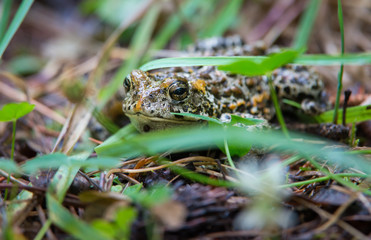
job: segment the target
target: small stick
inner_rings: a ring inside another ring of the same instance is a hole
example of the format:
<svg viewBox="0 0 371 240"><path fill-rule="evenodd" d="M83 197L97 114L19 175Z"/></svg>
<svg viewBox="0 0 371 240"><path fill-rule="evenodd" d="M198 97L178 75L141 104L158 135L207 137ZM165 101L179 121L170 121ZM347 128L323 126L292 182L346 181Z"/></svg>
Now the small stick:
<svg viewBox="0 0 371 240"><path fill-rule="evenodd" d="M342 123L344 127L346 124L346 113L347 107L352 91L348 89L344 91L344 97L343 110Z"/></svg>

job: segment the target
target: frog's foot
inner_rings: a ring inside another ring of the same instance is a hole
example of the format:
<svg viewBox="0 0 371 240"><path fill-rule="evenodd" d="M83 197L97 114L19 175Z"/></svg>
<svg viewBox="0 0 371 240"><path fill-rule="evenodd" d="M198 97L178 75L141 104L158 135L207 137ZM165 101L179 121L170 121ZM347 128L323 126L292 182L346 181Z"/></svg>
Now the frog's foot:
<svg viewBox="0 0 371 240"><path fill-rule="evenodd" d="M320 102L308 99L304 99L301 103L301 108L304 112L305 114L312 115L317 115L324 112L328 109L328 105L325 103L324 102Z"/></svg>
<svg viewBox="0 0 371 240"><path fill-rule="evenodd" d="M261 130L270 128L270 126L267 120L263 118L260 118L254 115L246 113L234 113L233 115L240 116L238 117L244 118L247 120L251 119L254 120L259 120L259 122L255 124L251 124L251 125L245 123L241 121L234 124L232 125L238 127L242 127L248 130L248 131ZM229 123L232 121L232 114L228 113L223 113L220 118L219 120L224 123Z"/></svg>

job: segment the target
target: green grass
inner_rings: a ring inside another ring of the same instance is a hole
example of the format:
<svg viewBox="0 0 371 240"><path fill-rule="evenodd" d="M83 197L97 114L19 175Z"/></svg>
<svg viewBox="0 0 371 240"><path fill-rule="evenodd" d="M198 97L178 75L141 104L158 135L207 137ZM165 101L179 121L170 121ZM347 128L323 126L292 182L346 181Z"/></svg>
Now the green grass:
<svg viewBox="0 0 371 240"><path fill-rule="evenodd" d="M371 118L371 109L370 105L366 106L356 106L347 108L346 113L346 122L351 123L357 123L370 120ZM334 111L334 109L325 112L317 116L313 117L316 122L321 123L329 123L333 122ZM343 118L343 109L339 109L341 110L338 110L338 116L339 118Z"/></svg>
<svg viewBox="0 0 371 240"><path fill-rule="evenodd" d="M12 134L11 155L11 160L10 158L11 163L5 160L4 165L5 165L13 169L17 169L17 168L14 163L15 140L16 132L16 123L18 119L26 115L32 111L35 107L35 105L30 104L27 102L22 102L20 103L9 103L3 106L0 110L0 121L3 122L12 122ZM8 191L7 189L5 190L4 199L6 200L8 197ZM10 181L10 173L7 178L7 183L11 182ZM0 162L1 165L3 163L1 162Z"/></svg>
<svg viewBox="0 0 371 240"><path fill-rule="evenodd" d="M282 185L281 187L287 187L300 186L316 182L326 181L332 179L356 191L360 191L366 194L371 195L370 191L361 188L346 179L350 177L356 177L367 178L371 177L371 163L361 157L358 152L347 152L346 149L337 149L325 147L335 143L318 138L313 138L303 134L299 134L290 132L291 139L287 139L284 134L276 131L255 131L251 132L244 129L223 125L214 124L206 128L169 129L165 131L153 132L145 134L133 135L124 139L120 136L114 141L110 141L99 146L95 150L99 156L118 157L122 157L127 158L142 155L155 155L164 152L175 152L193 150L209 149L211 147L222 146L226 141L228 144L228 148L237 149L250 151L250 147L268 149L288 154L292 153L292 158L282 163L284 165L291 164L304 158L310 161L316 170L323 172L326 176L314 180ZM201 175L170 164L169 168L176 173L182 176L201 183L219 186L239 186L238 183L229 183L222 180L213 180ZM338 168L349 169L350 173L342 173L334 174L329 172L325 166L335 166ZM168 164L171 162L165 161L160 161L159 164Z"/></svg>
<svg viewBox="0 0 371 240"><path fill-rule="evenodd" d="M239 61L245 60L249 60L256 63L260 63L268 57L264 56L246 56L224 57L217 56L213 57L190 57L168 58L157 59L149 62L145 64L140 67L141 70L146 71L162 68L184 66L218 66L230 64ZM292 63L306 65L328 66L332 66L341 64L348 65L367 65L371 64L371 53L361 53L359 54L329 55L321 54L308 54L299 56L292 61Z"/></svg>
<svg viewBox="0 0 371 240"><path fill-rule="evenodd" d="M12 0L4 0L3 3L2 8L3 8L0 25L0 39L2 39L4 35L6 29L8 25L10 14L11 10Z"/></svg>
<svg viewBox="0 0 371 240"><path fill-rule="evenodd" d="M238 13L243 3L243 0L235 0L233 1L225 1L225 3L221 6L220 11L215 18L212 18L212 21L209 21L210 25L203 31L200 32L200 38L205 38L218 36L222 36L226 31L238 18Z"/></svg>
<svg viewBox="0 0 371 240"><path fill-rule="evenodd" d="M309 37L313 27L314 22L316 18L321 2L321 0L311 0L308 5L301 19L297 33L294 40L293 47L293 48L298 49L306 48Z"/></svg>
<svg viewBox="0 0 371 240"><path fill-rule="evenodd" d="M8 28L9 17L11 12L11 6L12 1L8 0L4 0L2 5L3 9L2 14L0 25L0 64L3 55L6 49L14 35L19 27L32 4L34 0L24 1L22 2L16 12ZM3 122L11 121L13 126L12 131L11 161L4 159L0 159L0 164L3 164L11 168L16 171L19 167L15 165L14 158L15 135L16 131L16 121L33 110L35 106L25 102L23 103L14 103L6 104L0 111L0 121L5 121ZM3 231L3 237L10 239L14 238L15 234L9 223L12 218L7 209L4 209L4 212L2 209ZM6 189L4 195L4 200L8 200L8 189ZM10 181L10 172L8 172L7 183L11 182Z"/></svg>
<svg viewBox="0 0 371 240"><path fill-rule="evenodd" d="M347 107L346 113L345 122L350 123L358 123L370 120L371 118L371 109L369 105L361 105L359 106ZM298 116L304 121L302 122L309 123L332 123L335 109L332 109L315 116L301 115ZM283 99L283 103L290 105L299 109L302 108L300 104L294 101L286 99ZM339 109L337 116L343 119L343 109Z"/></svg>
<svg viewBox="0 0 371 240"><path fill-rule="evenodd" d="M344 151L339 149L333 150L325 150L321 148L332 142L327 142L322 139L310 138L306 135L291 133L293 139L303 139L304 143L293 140L286 139L282 133L276 131L260 132L261 131L254 132L246 131L240 128L229 128L211 127L208 129L201 129L197 128L191 129L170 129L166 131L152 132L145 134L136 135L129 138L101 145L95 148L95 150L99 156L120 157L132 157L145 154L154 155L171 149L173 152L200 149L205 149L216 144L224 145L224 139L227 139L229 145L242 148L246 147L246 145L252 145L259 147L275 146L274 150L281 151L288 151L300 153L304 156L315 156L324 159L333 164L338 164L344 167L354 167L368 174L371 174L371 165L361 157L355 156L349 157ZM309 142L319 142L317 144Z"/></svg>
<svg viewBox="0 0 371 240"><path fill-rule="evenodd" d="M185 18L190 18L194 15L196 11L203 2L198 0L193 0L185 2L180 8L180 12L170 16L168 21L165 24L153 38L150 45L149 50L155 50L162 49L176 33L182 25L182 16ZM151 58L149 54L146 54L143 58L143 62L148 62Z"/></svg>
<svg viewBox="0 0 371 240"><path fill-rule="evenodd" d="M334 124L337 124L338 120L338 113L340 98L343 86L342 82L344 66L342 63L340 66L340 70L338 74L338 81L336 98L334 110L333 121ZM338 0L338 15L339 23L341 38L341 55L344 55L345 50L344 47L344 31L343 14L341 0Z"/></svg>
<svg viewBox="0 0 371 240"><path fill-rule="evenodd" d="M33 0L23 0L16 12L14 17L11 22L3 37L1 38L0 45L0 59L2 59L3 54L14 35L28 12L30 8L33 3ZM6 15L9 15L10 9L10 3L6 2L4 8L2 20L4 20L5 21L1 23L1 28L4 30L7 22L6 19Z"/></svg>
<svg viewBox="0 0 371 240"><path fill-rule="evenodd" d="M47 207L49 211L49 220L55 224L55 225L64 230L73 236L79 239L88 239L86 238L93 239L101 240L108 239L114 239L109 237L109 236L98 230L93 228L91 224L86 223L82 221L75 216L71 214L68 210L61 205L59 201L49 194L47 194ZM51 225L49 224L44 224L44 226ZM37 236L36 240L37 239L42 239Z"/></svg>

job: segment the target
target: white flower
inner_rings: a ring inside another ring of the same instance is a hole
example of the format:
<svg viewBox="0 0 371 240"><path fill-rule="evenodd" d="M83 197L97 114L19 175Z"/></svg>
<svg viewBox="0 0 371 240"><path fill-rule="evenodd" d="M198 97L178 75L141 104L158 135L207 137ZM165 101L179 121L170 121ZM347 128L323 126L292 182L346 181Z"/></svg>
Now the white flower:
<svg viewBox="0 0 371 240"><path fill-rule="evenodd" d="M283 208L281 203L288 195L289 192L279 186L285 183L285 170L280 166L278 161L274 162L270 161L264 164L258 164L256 160L240 167L241 172L239 172L237 176L240 181L240 187L243 192L252 197L252 201L246 209L236 219L235 226L239 229L273 229L278 227L285 228L290 226L294 223L296 218L292 212Z"/></svg>

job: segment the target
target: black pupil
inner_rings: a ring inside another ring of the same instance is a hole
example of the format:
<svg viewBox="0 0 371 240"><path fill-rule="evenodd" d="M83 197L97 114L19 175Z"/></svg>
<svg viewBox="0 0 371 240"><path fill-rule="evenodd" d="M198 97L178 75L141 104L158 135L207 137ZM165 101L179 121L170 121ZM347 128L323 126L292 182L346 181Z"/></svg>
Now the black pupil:
<svg viewBox="0 0 371 240"><path fill-rule="evenodd" d="M177 88L173 91L173 94L177 95L181 95L185 93L186 91L186 89L184 88L179 87Z"/></svg>

